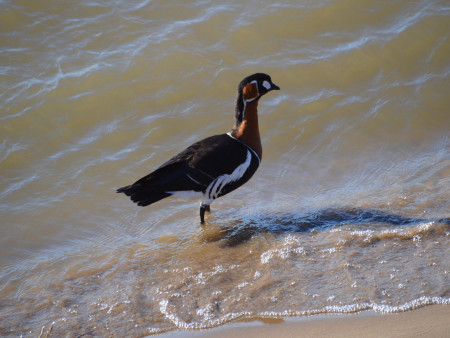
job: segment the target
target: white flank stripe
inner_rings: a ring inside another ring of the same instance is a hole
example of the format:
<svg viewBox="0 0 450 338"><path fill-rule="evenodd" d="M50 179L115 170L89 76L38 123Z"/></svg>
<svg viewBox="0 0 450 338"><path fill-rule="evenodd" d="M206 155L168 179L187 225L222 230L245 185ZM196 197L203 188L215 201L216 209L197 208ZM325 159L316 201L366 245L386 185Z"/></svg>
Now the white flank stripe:
<svg viewBox="0 0 450 338"><path fill-rule="evenodd" d="M251 154L249 150L247 150L247 156L245 162L240 165L230 174L225 174L218 177L210 183L205 192L203 204L209 205L213 200L217 198L224 186L225 186L242 178L249 167L251 162Z"/></svg>

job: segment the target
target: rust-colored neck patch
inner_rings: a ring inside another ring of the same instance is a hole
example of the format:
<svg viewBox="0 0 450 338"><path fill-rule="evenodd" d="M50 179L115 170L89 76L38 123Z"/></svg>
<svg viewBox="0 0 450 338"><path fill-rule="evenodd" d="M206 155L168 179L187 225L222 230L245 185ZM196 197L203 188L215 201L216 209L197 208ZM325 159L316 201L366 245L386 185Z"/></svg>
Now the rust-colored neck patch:
<svg viewBox="0 0 450 338"><path fill-rule="evenodd" d="M258 100L254 100L246 103L244 114L244 118L237 128L236 124L231 132L232 136L240 140L252 148L258 155L262 160L262 146L260 137L258 119L257 108L258 104ZM248 97L255 99L258 95L256 85L250 84L245 87L243 92L244 96L248 95ZM246 89L248 86L247 95L246 93Z"/></svg>
<svg viewBox="0 0 450 338"><path fill-rule="evenodd" d="M257 98L259 94L258 92L257 85L254 83L248 83L243 89L243 96L245 101L249 101L253 100Z"/></svg>

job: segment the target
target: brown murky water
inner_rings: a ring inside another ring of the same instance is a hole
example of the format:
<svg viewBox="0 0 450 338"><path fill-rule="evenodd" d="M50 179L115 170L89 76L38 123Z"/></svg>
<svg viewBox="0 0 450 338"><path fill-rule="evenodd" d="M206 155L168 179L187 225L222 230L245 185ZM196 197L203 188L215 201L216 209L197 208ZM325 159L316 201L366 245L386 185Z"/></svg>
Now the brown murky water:
<svg viewBox="0 0 450 338"><path fill-rule="evenodd" d="M450 304L450 112L450 8L447 1L316 1L248 2L158 1L7 1L0 2L0 132L0 335L39 336L40 332L56 335L141 336L177 329L196 329L217 326L235 319L263 317L272 318L361 311L398 312L433 304ZM229 131L233 124L235 90L240 79L255 72L267 72L282 90L263 97L259 105L264 157L261 167L249 183L214 203L204 228L198 222L198 202L167 199L147 208L139 208L115 192L115 188L132 183L193 142L210 135Z"/></svg>

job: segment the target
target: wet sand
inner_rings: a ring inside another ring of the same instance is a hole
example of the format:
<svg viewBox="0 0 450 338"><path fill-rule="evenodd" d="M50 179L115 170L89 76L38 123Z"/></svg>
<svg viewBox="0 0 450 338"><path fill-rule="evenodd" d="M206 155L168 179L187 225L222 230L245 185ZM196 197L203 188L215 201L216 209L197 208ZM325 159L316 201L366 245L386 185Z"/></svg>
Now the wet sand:
<svg viewBox="0 0 450 338"><path fill-rule="evenodd" d="M388 314L379 314L369 311L351 315L322 315L304 318L295 318L284 320L270 320L234 323L215 329L193 332L180 331L164 334L163 337L212 337L216 338L241 336L250 338L255 337L345 337L449 337L450 331L450 305L433 305L414 310L400 313Z"/></svg>

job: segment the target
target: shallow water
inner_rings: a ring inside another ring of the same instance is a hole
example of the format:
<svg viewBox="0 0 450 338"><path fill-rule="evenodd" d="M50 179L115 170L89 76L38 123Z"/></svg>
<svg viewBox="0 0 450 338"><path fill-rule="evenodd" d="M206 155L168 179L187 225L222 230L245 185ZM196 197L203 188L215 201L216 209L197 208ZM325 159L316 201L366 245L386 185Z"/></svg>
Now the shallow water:
<svg viewBox="0 0 450 338"><path fill-rule="evenodd" d="M13 0L0 2L0 135L0 334L34 336L51 331L55 335L144 335L172 330L214 327L235 319L267 317L272 318L361 311L400 312L432 304L450 304L450 214L450 73L449 8L447 1L348 1L219 2L123 1L44 1L34 2ZM235 92L241 78L258 71L267 72L282 90L262 97L259 110L264 156L258 172L245 186L215 202L203 228L199 223L198 202L168 199L146 208L138 208L114 189L135 181L190 144L206 136L229 131L233 124Z"/></svg>

